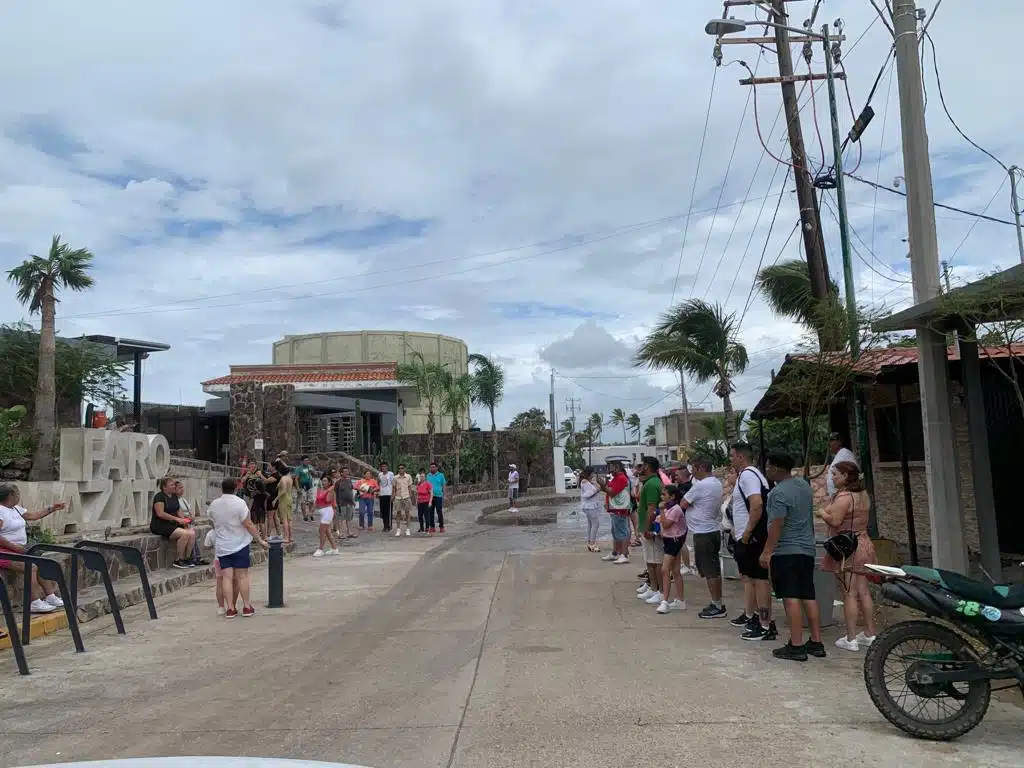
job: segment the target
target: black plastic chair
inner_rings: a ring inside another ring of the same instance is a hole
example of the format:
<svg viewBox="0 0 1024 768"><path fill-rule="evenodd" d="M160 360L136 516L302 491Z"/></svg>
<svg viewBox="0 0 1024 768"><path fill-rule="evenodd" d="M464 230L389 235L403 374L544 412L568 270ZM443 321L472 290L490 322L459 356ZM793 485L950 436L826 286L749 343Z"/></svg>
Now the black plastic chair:
<svg viewBox="0 0 1024 768"><path fill-rule="evenodd" d="M71 570L69 591L65 598L70 600L76 611L78 606L78 562L80 557L84 567L99 573L103 582L118 634L126 634L118 602L113 587L104 557L101 553L93 550L53 544L35 544L27 550L27 554L33 555L38 553L51 552L67 554L71 556Z"/></svg>
<svg viewBox="0 0 1024 768"><path fill-rule="evenodd" d="M99 541L84 539L74 545L75 549L87 549L106 550L120 554L125 563L136 568L139 574L143 591L147 604L151 620L157 619L158 617L143 556L139 550L131 546L103 541Z"/></svg>
<svg viewBox="0 0 1024 768"><path fill-rule="evenodd" d="M36 566L41 577L56 581L62 595L69 596L69 592L61 565L54 560L36 555L14 553L4 551L3 560L25 562L22 627L22 645L29 645L31 641L30 631L32 592L32 577L29 566ZM72 599L64 600L64 609L77 652L85 652Z"/></svg>
<svg viewBox="0 0 1024 768"><path fill-rule="evenodd" d="M0 607L2 611L20 675L30 674L20 637L12 603L4 580L0 577Z"/></svg>

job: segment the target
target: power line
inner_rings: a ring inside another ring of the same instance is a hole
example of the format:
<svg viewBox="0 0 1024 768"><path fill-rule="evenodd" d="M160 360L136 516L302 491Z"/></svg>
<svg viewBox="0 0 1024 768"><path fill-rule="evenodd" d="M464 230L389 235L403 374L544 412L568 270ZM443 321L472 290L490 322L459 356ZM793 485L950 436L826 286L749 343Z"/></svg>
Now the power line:
<svg viewBox="0 0 1024 768"><path fill-rule="evenodd" d="M859 260L874 274L883 279L894 283L911 284L912 281L902 276L898 277L893 277L885 274L875 269L873 265L863 257L859 250L850 242L851 248ZM839 220L831 199L823 195L822 199L826 207L834 220L839 226ZM848 228L868 251L875 260L882 264L875 254L868 247L857 231L848 222ZM895 270L891 270L893 274L897 274Z"/></svg>
<svg viewBox="0 0 1024 768"><path fill-rule="evenodd" d="M765 209L766 199L761 205L757 219L752 229L738 267L735 271L723 306L728 307L730 299L746 260L755 235ZM772 218L767 236L770 239L787 187L790 176L789 169L787 169ZM778 171L782 166L776 164L770 184L774 183ZM757 281L757 271L755 271L752 281L752 285Z"/></svg>
<svg viewBox="0 0 1024 768"><path fill-rule="evenodd" d="M947 262L951 264L971 235L981 219L975 219L970 226L961 241ZM999 186L986 206L984 210L986 211L992 206L999 195L1000 195L1008 180L1008 177L1003 177L1002 182Z"/></svg>
<svg viewBox="0 0 1024 768"><path fill-rule="evenodd" d="M938 202L934 202L934 206L940 208L995 223L1003 224L1016 227L1016 222L999 218ZM846 176L876 189L887 191L905 198L908 194L903 191L880 183L874 182L852 173L844 172Z"/></svg>

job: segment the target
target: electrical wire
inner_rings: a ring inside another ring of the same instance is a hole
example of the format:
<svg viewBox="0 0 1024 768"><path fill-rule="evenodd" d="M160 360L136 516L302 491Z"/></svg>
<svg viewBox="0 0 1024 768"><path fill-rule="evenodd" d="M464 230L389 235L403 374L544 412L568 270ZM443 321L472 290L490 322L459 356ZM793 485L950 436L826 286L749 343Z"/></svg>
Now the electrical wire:
<svg viewBox="0 0 1024 768"><path fill-rule="evenodd" d="M814 175L824 170L826 163L825 150L825 146L818 118L816 103L816 94L812 88L810 99L812 107L812 113L813 123L819 143L821 158L821 163L819 169ZM810 58L805 59L807 66L808 74L813 76L813 72Z"/></svg>
<svg viewBox="0 0 1024 768"><path fill-rule="evenodd" d="M895 32L893 27L889 22L882 10L877 4L876 0L870 0L872 6L875 10L878 17L883 23L893 37L895 37Z"/></svg>
<svg viewBox="0 0 1024 768"><path fill-rule="evenodd" d="M869 261L864 258L852 242L850 244L851 250L857 257L872 273L885 280L894 283L911 284L911 280L903 276L895 277L884 274L875 268ZM829 197L823 195L822 199L825 205L836 224L841 226L839 218L833 202ZM848 222L847 227L861 243L866 248L868 247L859 234L855 233L854 229ZM869 251L873 258L881 264L882 263L873 252ZM892 274L897 274L894 269Z"/></svg>
<svg viewBox="0 0 1024 768"><path fill-rule="evenodd" d="M951 264L971 235L981 219L977 217L968 229L963 238L948 260L948 263ZM999 195L1000 195L1008 180L1008 177L1004 177L1001 183L984 209L986 211L992 206Z"/></svg>
<svg viewBox="0 0 1024 768"><path fill-rule="evenodd" d="M998 223L1016 227L1016 222L991 216L942 203L937 202L933 202L933 206L994 223ZM902 197L907 197L906 192L886 185L871 181L853 173L846 172L844 175L866 185L898 195Z"/></svg>
<svg viewBox="0 0 1024 768"><path fill-rule="evenodd" d="M755 278L752 282L744 308L741 314L737 328L741 328L746 314L751 306L756 284L756 275L760 273L770 240L770 231L755 274ZM778 262L788 246L793 237L800 227L800 221L798 219L775 259L773 265Z"/></svg>

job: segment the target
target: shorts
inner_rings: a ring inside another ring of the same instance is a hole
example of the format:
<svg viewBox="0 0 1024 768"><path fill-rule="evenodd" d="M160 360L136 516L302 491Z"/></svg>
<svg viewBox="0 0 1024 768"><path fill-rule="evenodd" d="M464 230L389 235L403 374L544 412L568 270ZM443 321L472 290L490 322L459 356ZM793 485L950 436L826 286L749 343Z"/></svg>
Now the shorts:
<svg viewBox="0 0 1024 768"><path fill-rule="evenodd" d="M248 545L233 553L227 555L219 556L217 560L221 569L248 569L251 565L250 549Z"/></svg>
<svg viewBox="0 0 1024 768"><path fill-rule="evenodd" d="M519 489L510 487L508 490L508 499L512 500L516 500L519 495Z"/></svg>
<svg viewBox="0 0 1024 768"><path fill-rule="evenodd" d="M654 536L652 539L642 538L645 560L647 564L656 564L660 565L663 561L665 552L661 536Z"/></svg>
<svg viewBox="0 0 1024 768"><path fill-rule="evenodd" d="M741 539L734 542L733 556L740 574L754 580L769 580L769 571L760 565L759 561L766 542L751 538L748 544L744 544Z"/></svg>
<svg viewBox="0 0 1024 768"><path fill-rule="evenodd" d="M299 488L299 500L300 504L315 504L315 490L313 486L306 488Z"/></svg>
<svg viewBox="0 0 1024 768"><path fill-rule="evenodd" d="M693 539L695 565L701 577L708 579L721 578L721 562L720 558L721 546L721 532L711 533L695 533Z"/></svg>
<svg viewBox="0 0 1024 768"><path fill-rule="evenodd" d="M355 509L354 505L339 505L338 510L338 516L340 521L345 522L352 522L354 518L354 513Z"/></svg>
<svg viewBox="0 0 1024 768"><path fill-rule="evenodd" d="M399 498L394 501L395 507L395 512L399 514L403 514L407 515L411 514L412 504L412 500L409 498Z"/></svg>
<svg viewBox="0 0 1024 768"><path fill-rule="evenodd" d="M814 600L816 596L814 582L815 556L796 554L774 554L771 559L771 583L776 597L780 599Z"/></svg>
<svg viewBox="0 0 1024 768"><path fill-rule="evenodd" d="M334 507L325 507L318 510L320 518L320 524L325 525L330 525L334 518Z"/></svg>
<svg viewBox="0 0 1024 768"><path fill-rule="evenodd" d="M168 541L171 536L179 527L176 523L160 518L152 519L150 529L152 533L159 536Z"/></svg>
<svg viewBox="0 0 1024 768"><path fill-rule="evenodd" d="M630 539L630 524L629 517L617 514L611 513L611 527L613 540L618 542L625 541Z"/></svg>
<svg viewBox="0 0 1024 768"><path fill-rule="evenodd" d="M664 553L666 556L675 557L679 556L686 542L686 535L684 534L683 536L675 538L665 537L662 538Z"/></svg>

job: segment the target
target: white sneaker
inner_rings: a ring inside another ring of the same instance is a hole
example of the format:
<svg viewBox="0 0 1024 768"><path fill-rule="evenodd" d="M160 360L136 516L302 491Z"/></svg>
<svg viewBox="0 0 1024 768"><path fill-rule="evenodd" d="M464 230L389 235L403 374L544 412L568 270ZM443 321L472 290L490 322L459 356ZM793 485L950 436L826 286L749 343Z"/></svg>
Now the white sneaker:
<svg viewBox="0 0 1024 768"><path fill-rule="evenodd" d="M645 601L649 599L653 595L657 594L655 591L648 588L643 592L637 594L637 598Z"/></svg>
<svg viewBox="0 0 1024 768"><path fill-rule="evenodd" d="M662 600L656 610L660 614L667 614L671 609L670 603L666 601Z"/></svg>
<svg viewBox="0 0 1024 768"><path fill-rule="evenodd" d="M647 591L651 588L647 582L643 582L637 587L636 592L639 594Z"/></svg>
<svg viewBox="0 0 1024 768"><path fill-rule="evenodd" d="M655 591L645 602L651 605L657 605L664 600L664 595L659 591Z"/></svg>
<svg viewBox="0 0 1024 768"><path fill-rule="evenodd" d="M669 609L672 611L686 611L686 603L684 600L676 599L669 603Z"/></svg>
<svg viewBox="0 0 1024 768"><path fill-rule="evenodd" d="M65 604L63 600L55 594L50 594L45 598L45 602L52 606L56 608L63 608Z"/></svg>
<svg viewBox="0 0 1024 768"><path fill-rule="evenodd" d="M855 642L860 646L869 646L875 641L876 637L875 635L867 636L864 632L860 632L855 638Z"/></svg>
<svg viewBox="0 0 1024 768"><path fill-rule="evenodd" d="M31 602L30 609L32 613L43 614L49 613L55 611L56 607L40 599L36 599Z"/></svg>
<svg viewBox="0 0 1024 768"><path fill-rule="evenodd" d="M400 537L402 534L402 532L400 528L398 529L396 529L395 537Z"/></svg>
<svg viewBox="0 0 1024 768"><path fill-rule="evenodd" d="M850 640L846 636L842 636L835 641L835 646L841 649L853 652L857 652L860 650L857 639Z"/></svg>
<svg viewBox="0 0 1024 768"><path fill-rule="evenodd" d="M627 556L619 554L613 562L616 564L629 564L629 559Z"/></svg>
<svg viewBox="0 0 1024 768"><path fill-rule="evenodd" d="M325 553L323 549L318 549L313 553L313 557L323 557Z"/></svg>
<svg viewBox="0 0 1024 768"><path fill-rule="evenodd" d="M611 562L616 560L618 556L614 553L609 553L603 556L602 556L601 560L607 562Z"/></svg>
<svg viewBox="0 0 1024 768"><path fill-rule="evenodd" d="M331 556L335 556L340 554L339 550L337 548L333 548L326 551L324 555Z"/></svg>
<svg viewBox="0 0 1024 768"><path fill-rule="evenodd" d="M217 615L219 616L223 616L226 614L226 610L223 606L219 606L217 610Z"/></svg>
<svg viewBox="0 0 1024 768"><path fill-rule="evenodd" d="M409 528L407 526L404 530L405 534L406 537L411 536L411 533Z"/></svg>

